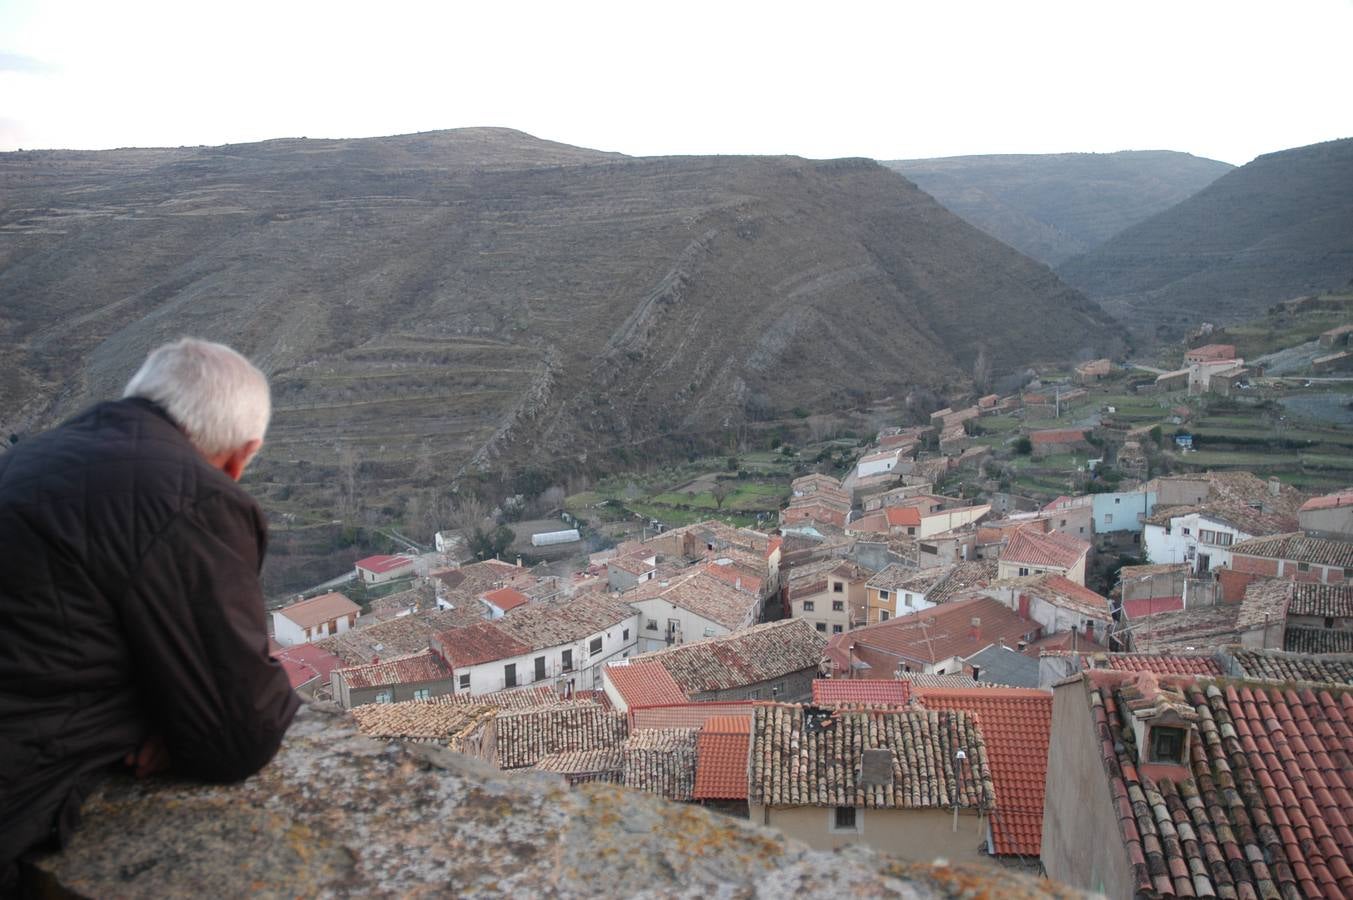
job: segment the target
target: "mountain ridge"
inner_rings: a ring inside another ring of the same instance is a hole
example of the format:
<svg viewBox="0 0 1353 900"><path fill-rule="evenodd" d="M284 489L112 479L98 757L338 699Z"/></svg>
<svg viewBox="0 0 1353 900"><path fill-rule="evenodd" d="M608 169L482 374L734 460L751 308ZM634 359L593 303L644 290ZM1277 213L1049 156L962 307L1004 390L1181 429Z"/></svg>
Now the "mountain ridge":
<svg viewBox="0 0 1353 900"><path fill-rule="evenodd" d="M1108 317L1046 269L959 220L905 180L869 160L808 161L794 157L629 157L544 142L508 130L478 129L355 141L292 139L219 149L0 154L0 349L0 384L10 401L0 413L0 429L20 434L50 424L93 399L114 394L150 347L186 332L230 342L257 360L272 377L276 413L269 439L271 472L333 490L314 466L332 474L345 456L357 455L370 478L503 471L527 465L584 468L610 449L689 440L799 406L823 408L922 387L941 392L964 388L979 352L998 370L1102 351L1115 340Z"/></svg>
<svg viewBox="0 0 1353 900"><path fill-rule="evenodd" d="M1175 335L1202 320L1225 324L1257 315L1272 303L1343 286L1353 274L1353 139L1343 139L1266 154L1227 174L1192 197L1120 233L1097 248L1058 267L1059 275L1095 298L1125 321Z"/></svg>
<svg viewBox="0 0 1353 900"><path fill-rule="evenodd" d="M1175 151L1155 150L1106 153L996 154L890 161L885 164L909 178L959 216L1029 256L1053 266L1090 249L1120 231L1188 197L1234 167L1228 164Z"/></svg>

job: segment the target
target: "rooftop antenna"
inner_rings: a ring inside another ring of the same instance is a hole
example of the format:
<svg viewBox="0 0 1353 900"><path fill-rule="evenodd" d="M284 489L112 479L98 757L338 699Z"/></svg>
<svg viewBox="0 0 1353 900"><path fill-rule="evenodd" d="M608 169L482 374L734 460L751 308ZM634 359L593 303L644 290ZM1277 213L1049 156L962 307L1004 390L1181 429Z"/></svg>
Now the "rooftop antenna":
<svg viewBox="0 0 1353 900"><path fill-rule="evenodd" d="M962 749L958 749L955 755L955 765L957 777L957 783L954 795L953 810L953 818L952 831L957 834L958 828L958 813L963 775L963 766L966 760L966 752Z"/></svg>

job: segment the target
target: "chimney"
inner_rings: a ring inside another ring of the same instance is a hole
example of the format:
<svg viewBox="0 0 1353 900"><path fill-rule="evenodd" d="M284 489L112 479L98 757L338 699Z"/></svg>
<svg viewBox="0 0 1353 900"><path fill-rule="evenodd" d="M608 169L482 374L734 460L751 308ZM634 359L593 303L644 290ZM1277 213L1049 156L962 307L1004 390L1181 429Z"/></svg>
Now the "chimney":
<svg viewBox="0 0 1353 900"><path fill-rule="evenodd" d="M970 621L970 629L969 636L973 641L980 639L980 631L981 621L980 617L972 617Z"/></svg>
<svg viewBox="0 0 1353 900"><path fill-rule="evenodd" d="M523 566L522 558L519 554L516 558L516 568L522 568Z"/></svg>
<svg viewBox="0 0 1353 900"><path fill-rule="evenodd" d="M1089 640L1093 640L1095 635L1095 629L1094 622L1087 620L1084 624L1084 629L1085 635Z"/></svg>
<svg viewBox="0 0 1353 900"><path fill-rule="evenodd" d="M1005 639L1003 636L999 636L997 641L998 645L1002 648L1006 648L1007 647Z"/></svg>
<svg viewBox="0 0 1353 900"><path fill-rule="evenodd" d="M1028 646L1026 641L1022 640L1017 643L1017 651L1021 653L1025 652Z"/></svg>
<svg viewBox="0 0 1353 900"><path fill-rule="evenodd" d="M1272 475L1268 480L1268 484L1269 494L1274 497L1280 497L1280 492L1281 484L1278 478Z"/></svg>
<svg viewBox="0 0 1353 900"><path fill-rule="evenodd" d="M979 681L981 673L981 667L977 665L972 665L972 677L974 681Z"/></svg>

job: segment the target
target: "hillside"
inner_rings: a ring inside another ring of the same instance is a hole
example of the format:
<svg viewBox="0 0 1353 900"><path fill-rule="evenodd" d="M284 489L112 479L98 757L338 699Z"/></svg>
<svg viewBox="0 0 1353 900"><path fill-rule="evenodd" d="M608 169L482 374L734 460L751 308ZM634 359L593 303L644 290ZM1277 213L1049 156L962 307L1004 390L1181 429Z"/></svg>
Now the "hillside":
<svg viewBox="0 0 1353 900"><path fill-rule="evenodd" d="M1272 303L1343 286L1353 277L1353 138L1268 154L1226 175L1186 201L1119 234L1087 254L1065 262L1058 270L1063 278L1090 294L1123 320L1144 330L1154 327L1171 336L1202 320L1222 324L1257 317Z"/></svg>
<svg viewBox="0 0 1353 900"><path fill-rule="evenodd" d="M1037 260L1052 266L1088 251L1115 234L1187 198L1235 167L1226 163L1171 151L1127 151L1105 154L1082 153L972 156L886 162L965 220Z"/></svg>
<svg viewBox="0 0 1353 900"><path fill-rule="evenodd" d="M253 477L322 510L345 485L447 484L460 473L500 477L526 466L561 472L718 442L739 423L927 387L962 388L982 347L997 373L1041 359L1067 358L1113 342L1103 313L1047 270L967 225L903 179L871 161L717 157L635 159L557 145L504 129L474 129L366 140L286 140L211 148L93 153L35 152L0 154L0 430L23 435L117 390L150 346L186 332L228 341L258 360L274 379L276 412L268 446Z"/></svg>

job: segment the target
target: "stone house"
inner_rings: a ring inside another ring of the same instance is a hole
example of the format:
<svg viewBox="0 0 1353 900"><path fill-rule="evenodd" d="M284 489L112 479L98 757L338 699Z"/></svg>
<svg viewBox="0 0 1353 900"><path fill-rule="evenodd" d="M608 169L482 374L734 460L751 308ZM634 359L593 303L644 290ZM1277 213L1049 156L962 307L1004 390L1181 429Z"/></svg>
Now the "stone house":
<svg viewBox="0 0 1353 900"><path fill-rule="evenodd" d="M1040 532L1031 526L1016 531L1002 550L999 559L998 577L1004 579L1049 573L1062 575L1077 584L1084 585L1086 563L1091 547L1088 541L1060 532Z"/></svg>
<svg viewBox="0 0 1353 900"><path fill-rule="evenodd" d="M1087 454L1093 449L1087 439L1087 433L1085 429L1070 428L1041 430L1030 432L1029 437L1032 447L1033 458L1040 458L1049 456L1076 453Z"/></svg>
<svg viewBox="0 0 1353 900"><path fill-rule="evenodd" d="M428 699L456 692L454 674L430 649L416 654L359 666L335 669L331 675L332 693L335 701L345 709L370 703L387 703Z"/></svg>
<svg viewBox="0 0 1353 900"><path fill-rule="evenodd" d="M1299 526L1302 531L1314 537L1349 540L1353 538L1353 488L1309 499L1301 506L1298 513Z"/></svg>
<svg viewBox="0 0 1353 900"><path fill-rule="evenodd" d="M684 693L693 701L762 700L802 700L811 696L811 683L817 672L826 642L823 636L804 620L789 619L760 625L732 634L673 647L636 657L636 663L656 662L666 669Z"/></svg>

